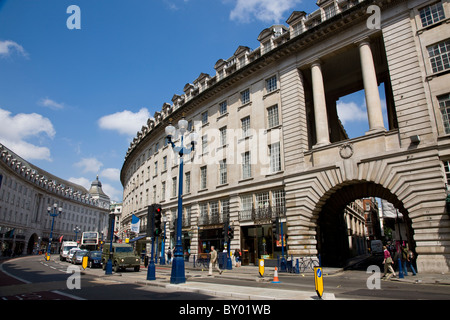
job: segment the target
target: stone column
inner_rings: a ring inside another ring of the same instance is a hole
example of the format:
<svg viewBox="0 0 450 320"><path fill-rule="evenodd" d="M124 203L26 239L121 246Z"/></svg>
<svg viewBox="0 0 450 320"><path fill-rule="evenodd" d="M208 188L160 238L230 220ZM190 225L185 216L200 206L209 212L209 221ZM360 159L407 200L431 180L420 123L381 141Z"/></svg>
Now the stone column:
<svg viewBox="0 0 450 320"><path fill-rule="evenodd" d="M320 62L316 61L311 65L312 83L313 97L316 134L317 141L315 147L330 144L329 133L328 120L327 115L325 93L322 74Z"/></svg>
<svg viewBox="0 0 450 320"><path fill-rule="evenodd" d="M363 81L364 86L366 103L368 115L369 127L369 133L375 131L384 131L385 129L383 122L383 120L380 97L378 90L378 86L375 69L373 58L369 41L363 41L358 44L359 47L361 64Z"/></svg>

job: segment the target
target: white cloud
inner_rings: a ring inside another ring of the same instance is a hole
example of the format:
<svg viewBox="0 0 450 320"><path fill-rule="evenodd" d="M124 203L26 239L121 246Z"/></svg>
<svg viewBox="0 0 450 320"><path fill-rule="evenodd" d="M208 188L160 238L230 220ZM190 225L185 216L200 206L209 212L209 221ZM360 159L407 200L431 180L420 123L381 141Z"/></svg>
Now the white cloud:
<svg viewBox="0 0 450 320"><path fill-rule="evenodd" d="M22 46L13 41L9 40L4 40L6 41L0 41L0 57L4 57L9 56L14 52L16 52L25 57L28 57L28 53L26 52Z"/></svg>
<svg viewBox="0 0 450 320"><path fill-rule="evenodd" d="M4 144L22 157L29 160L46 160L51 161L50 151L49 148L35 145L26 140L40 137L45 136L52 138L55 136L55 130L50 120L36 113L26 114L22 113L12 116L11 112L0 108L0 142Z"/></svg>
<svg viewBox="0 0 450 320"><path fill-rule="evenodd" d="M122 134L130 136L134 136L141 129L144 124L145 126L150 115L149 111L145 108L142 108L136 113L126 110L109 115L104 116L99 119L98 122L100 128L110 130L115 130Z"/></svg>
<svg viewBox="0 0 450 320"><path fill-rule="evenodd" d="M102 181L102 189L104 192L104 193L110 197L111 201L122 202L123 195L123 191L115 188L109 184L107 183L103 183Z"/></svg>
<svg viewBox="0 0 450 320"><path fill-rule="evenodd" d="M62 109L64 108L64 104L55 102L55 101L48 98L43 98L45 99L41 99L38 103L39 105L50 108L50 109L57 110Z"/></svg>
<svg viewBox="0 0 450 320"><path fill-rule="evenodd" d="M77 184L84 187L85 189L89 190L91 186L91 181L86 178L83 177L77 178L72 177L67 180L73 183Z"/></svg>
<svg viewBox="0 0 450 320"><path fill-rule="evenodd" d="M83 158L78 162L74 164L76 167L80 167L83 173L87 173L90 172L94 173L98 173L100 169L103 164L98 160L95 158Z"/></svg>
<svg viewBox="0 0 450 320"><path fill-rule="evenodd" d="M230 19L235 20L241 22L247 23L251 21L255 18L264 22L271 23L271 22L280 23L280 21L288 17L283 16L285 12L292 9L302 1L300 0L280 0L276 1L272 0L237 0L235 8L230 12Z"/></svg>
<svg viewBox="0 0 450 320"><path fill-rule="evenodd" d="M100 173L100 177L103 177L109 180L114 181L120 181L120 170L115 168L109 168L102 170L102 172Z"/></svg>
<svg viewBox="0 0 450 320"><path fill-rule="evenodd" d="M337 110L339 118L343 124L345 124L349 122L354 122L367 121L367 113L365 105L361 106L359 106L354 102L339 102L338 100L337 105Z"/></svg>

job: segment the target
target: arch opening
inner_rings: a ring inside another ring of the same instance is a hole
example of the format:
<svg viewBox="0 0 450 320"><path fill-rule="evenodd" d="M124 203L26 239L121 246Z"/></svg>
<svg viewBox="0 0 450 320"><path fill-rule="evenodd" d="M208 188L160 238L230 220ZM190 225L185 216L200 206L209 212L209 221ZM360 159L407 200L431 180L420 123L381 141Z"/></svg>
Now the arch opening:
<svg viewBox="0 0 450 320"><path fill-rule="evenodd" d="M345 267L353 257L371 254L371 240L380 240L385 244L389 244L398 251L401 245L407 245L415 253L415 245L411 220L402 202L387 189L380 185L370 182L358 181L342 187L330 193L321 208L318 217L316 233L317 237L317 250L321 257L322 265L332 267ZM383 212L382 201L392 204L396 216L385 219L378 213Z"/></svg>

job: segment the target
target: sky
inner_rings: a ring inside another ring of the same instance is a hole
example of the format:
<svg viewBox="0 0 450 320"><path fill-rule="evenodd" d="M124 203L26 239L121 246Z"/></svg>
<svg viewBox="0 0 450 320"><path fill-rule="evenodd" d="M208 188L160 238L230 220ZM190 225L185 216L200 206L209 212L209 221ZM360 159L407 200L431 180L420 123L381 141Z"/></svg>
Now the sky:
<svg viewBox="0 0 450 320"><path fill-rule="evenodd" d="M191 83L202 73L215 74L214 66L218 59L228 59L241 44L255 50L259 45L257 38L262 30L275 24L284 24L294 9L311 13L317 9L315 0L119 0L0 0L0 142L29 162L61 178L81 185L88 189L98 174L104 190L113 201L121 202L123 190L119 176L129 144L147 120L176 94L182 94L186 83ZM359 92L338 101L338 113L351 138L367 130L367 118L363 93Z"/></svg>

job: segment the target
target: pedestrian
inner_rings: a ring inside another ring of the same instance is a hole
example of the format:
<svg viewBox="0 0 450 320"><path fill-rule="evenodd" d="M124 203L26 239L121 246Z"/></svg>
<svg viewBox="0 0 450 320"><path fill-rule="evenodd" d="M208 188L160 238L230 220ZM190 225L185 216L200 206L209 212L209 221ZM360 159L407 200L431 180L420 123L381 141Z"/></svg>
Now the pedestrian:
<svg viewBox="0 0 450 320"><path fill-rule="evenodd" d="M241 264L240 259L240 250L238 249L236 249L234 253L236 263L236 267L240 267Z"/></svg>
<svg viewBox="0 0 450 320"><path fill-rule="evenodd" d="M405 266L405 275L406 273L407 267L409 266L413 274L413 276L416 276L416 272L413 265L414 254L409 248L407 244L406 246L407 256Z"/></svg>
<svg viewBox="0 0 450 320"><path fill-rule="evenodd" d="M218 254L217 253L214 246L211 246L210 257L209 269L209 273L210 277L212 275L213 267L220 273L218 274L222 274L222 272L219 267L217 263Z"/></svg>
<svg viewBox="0 0 450 320"><path fill-rule="evenodd" d="M388 279L392 276L396 277L395 271L394 270L392 266L393 262L393 260L389 251L386 246L383 246L384 256L383 265L384 263L384 273L382 278L384 278ZM386 278L386 274L389 270L389 274Z"/></svg>
<svg viewBox="0 0 450 320"><path fill-rule="evenodd" d="M167 253L168 263L171 264L172 260L171 261L172 257L172 252L170 248L170 246L167 251Z"/></svg>

